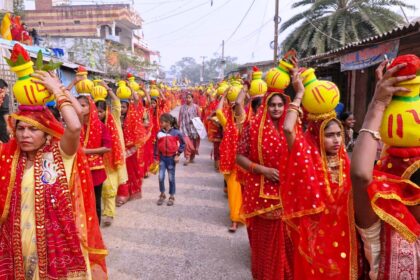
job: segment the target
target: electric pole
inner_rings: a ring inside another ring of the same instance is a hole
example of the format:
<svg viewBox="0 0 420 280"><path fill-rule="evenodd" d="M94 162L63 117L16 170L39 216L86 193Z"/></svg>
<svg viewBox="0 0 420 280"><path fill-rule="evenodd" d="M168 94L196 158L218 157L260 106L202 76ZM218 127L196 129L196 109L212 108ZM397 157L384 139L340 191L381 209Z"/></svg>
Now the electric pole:
<svg viewBox="0 0 420 280"><path fill-rule="evenodd" d="M222 40L222 51L221 66L221 72L220 74L222 80L224 77L224 67L225 63L224 54L224 40Z"/></svg>
<svg viewBox="0 0 420 280"><path fill-rule="evenodd" d="M204 80L204 61L206 57L207 56L200 56L201 59L202 57L202 68L200 72L200 82L203 82Z"/></svg>
<svg viewBox="0 0 420 280"><path fill-rule="evenodd" d="M274 62L277 62L278 58L278 37L279 13L279 0L275 0L275 8L274 27Z"/></svg>

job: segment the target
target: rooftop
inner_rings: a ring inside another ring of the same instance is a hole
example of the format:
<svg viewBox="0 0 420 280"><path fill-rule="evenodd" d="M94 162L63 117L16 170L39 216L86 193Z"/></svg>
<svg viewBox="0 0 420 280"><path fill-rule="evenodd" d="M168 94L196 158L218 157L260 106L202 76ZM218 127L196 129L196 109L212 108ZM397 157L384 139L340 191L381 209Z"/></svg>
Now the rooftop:
<svg viewBox="0 0 420 280"><path fill-rule="evenodd" d="M409 35L420 31L420 19L418 18L413 21L405 25L400 26L393 29L387 32L367 38L363 40L350 43L340 48L332 50L328 52L307 57L300 60L302 62L307 62L318 59L322 59L332 57L345 52L350 49L355 50L363 48L374 44L380 41L382 42L400 37L408 36Z"/></svg>

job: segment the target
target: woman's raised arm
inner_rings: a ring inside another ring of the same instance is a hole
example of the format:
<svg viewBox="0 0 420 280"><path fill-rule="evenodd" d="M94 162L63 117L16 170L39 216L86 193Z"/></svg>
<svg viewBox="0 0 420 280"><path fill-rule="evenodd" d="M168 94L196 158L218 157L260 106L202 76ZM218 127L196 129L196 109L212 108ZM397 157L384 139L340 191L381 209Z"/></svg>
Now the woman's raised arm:
<svg viewBox="0 0 420 280"><path fill-rule="evenodd" d="M81 123L69 93L66 89L61 83L54 73L50 72L40 71L36 71L31 76L38 79L33 81L42 85L46 87L48 91L54 95L56 101L56 105L59 110L66 125L64 133L60 141L60 146L63 152L68 155L72 155L76 153L78 148L81 128Z"/></svg>
<svg viewBox="0 0 420 280"><path fill-rule="evenodd" d="M289 150L291 150L295 140L296 136L296 123L299 117L300 107L304 92L304 86L301 78L299 72L297 64L291 71L292 75L292 81L295 92L295 97L293 101L289 105L289 109L287 109L285 120L283 126L283 131L284 131Z"/></svg>
<svg viewBox="0 0 420 280"><path fill-rule="evenodd" d="M351 170L351 174L354 196L354 202L356 222L359 227L363 228L367 228L374 224L378 219L371 206L370 200L367 193L367 187L372 182L374 163L376 156L378 141L377 137L379 128L381 124L383 115L386 108L391 100L394 93L399 92L408 92L406 88L396 85L403 81L413 79L416 75L407 76L393 77L393 74L407 65L401 64L389 70L383 75L383 71L388 61L385 61L377 68L376 73L378 80L373 98L370 104L352 154Z"/></svg>

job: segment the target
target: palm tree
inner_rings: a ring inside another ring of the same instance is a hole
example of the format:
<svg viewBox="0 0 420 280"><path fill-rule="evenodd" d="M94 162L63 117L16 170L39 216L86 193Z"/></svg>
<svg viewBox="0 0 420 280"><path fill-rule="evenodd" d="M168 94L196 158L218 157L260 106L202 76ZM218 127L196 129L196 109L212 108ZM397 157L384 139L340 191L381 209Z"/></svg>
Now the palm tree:
<svg viewBox="0 0 420 280"><path fill-rule="evenodd" d="M309 9L296 15L284 23L281 27L280 31L284 31L302 20L300 25L288 36L282 44L282 50L288 50L294 47L302 57L304 57L325 52L342 47L350 42L359 41L372 36L383 33L392 29L399 25L404 23L403 17L389 9L396 6L413 9L414 7L405 3L404 1L392 0L298 0L291 7L296 8L311 5Z"/></svg>

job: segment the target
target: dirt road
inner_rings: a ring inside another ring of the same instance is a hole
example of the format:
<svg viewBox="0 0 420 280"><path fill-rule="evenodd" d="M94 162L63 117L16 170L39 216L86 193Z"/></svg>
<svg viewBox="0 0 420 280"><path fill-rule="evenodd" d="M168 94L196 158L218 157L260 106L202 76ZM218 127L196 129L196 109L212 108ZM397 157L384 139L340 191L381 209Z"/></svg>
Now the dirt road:
<svg viewBox="0 0 420 280"><path fill-rule="evenodd" d="M200 154L194 163L187 166L182 166L183 160L176 168L176 185L177 191L175 205L171 207L164 205L160 206L156 205L159 192L157 175L152 176L145 180L143 186L143 196L141 200L132 201L117 210L117 216L112 226L102 230L109 252L107 260L110 280L151 279L155 280L164 279L219 279L242 280L251 279L249 247L245 227L241 227L235 234L228 233L227 228L230 224L227 205L227 199L223 191L223 180L221 175L214 170L213 163L210 158L211 144L205 140L200 147Z"/></svg>

